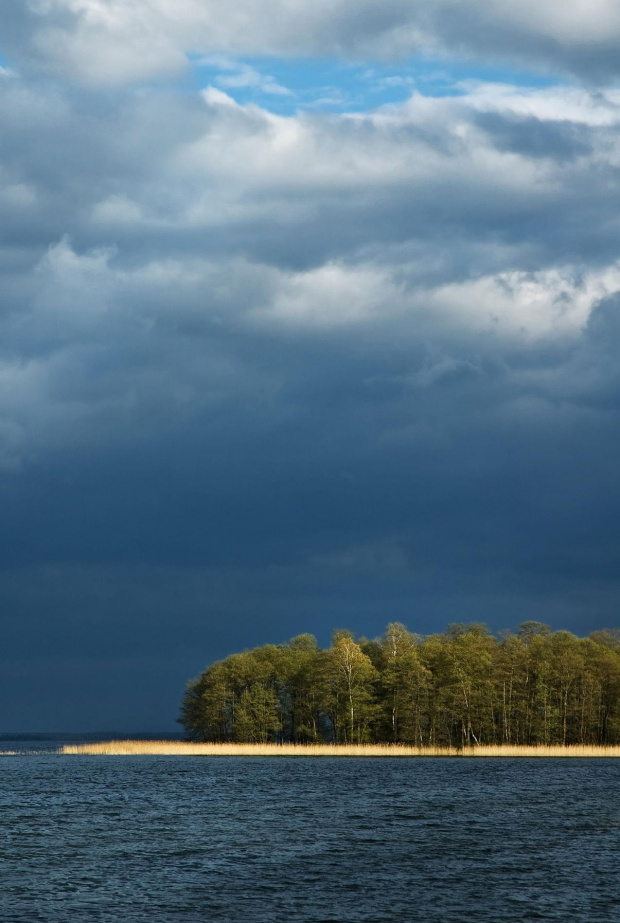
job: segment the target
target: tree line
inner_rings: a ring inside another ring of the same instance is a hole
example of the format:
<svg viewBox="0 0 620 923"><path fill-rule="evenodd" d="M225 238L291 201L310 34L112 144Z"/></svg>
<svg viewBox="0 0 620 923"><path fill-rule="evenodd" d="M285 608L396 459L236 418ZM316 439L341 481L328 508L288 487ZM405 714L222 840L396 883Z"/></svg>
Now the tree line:
<svg viewBox="0 0 620 923"><path fill-rule="evenodd" d="M515 634L504 632L497 638L482 624L452 624L444 633L420 637L398 622L389 625L384 635L376 640L356 639L350 631L335 631L330 648L321 650L314 636L304 633L286 644L262 646L213 663L187 687L179 719L190 741L381 743L427 746L472 746L478 744L620 744L620 631L598 631L583 639L567 631L553 631L540 622L525 622Z"/></svg>

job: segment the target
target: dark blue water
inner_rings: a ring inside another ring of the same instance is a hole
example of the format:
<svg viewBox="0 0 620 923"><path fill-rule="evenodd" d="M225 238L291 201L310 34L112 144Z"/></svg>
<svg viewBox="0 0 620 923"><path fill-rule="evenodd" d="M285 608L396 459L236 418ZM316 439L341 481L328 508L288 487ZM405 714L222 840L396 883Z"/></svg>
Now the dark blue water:
<svg viewBox="0 0 620 923"><path fill-rule="evenodd" d="M2 923L120 921L127 923L218 923L274 923L296 921L467 923L540 920L589 923L620 922L620 762L612 760L457 760L147 757L68 757L30 754L0 758L0 919Z"/></svg>

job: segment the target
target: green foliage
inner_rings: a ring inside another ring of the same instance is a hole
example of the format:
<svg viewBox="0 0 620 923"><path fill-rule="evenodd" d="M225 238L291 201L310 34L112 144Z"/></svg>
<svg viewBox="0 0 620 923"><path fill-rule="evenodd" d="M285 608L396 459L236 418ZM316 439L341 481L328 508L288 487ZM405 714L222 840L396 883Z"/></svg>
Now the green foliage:
<svg viewBox="0 0 620 923"><path fill-rule="evenodd" d="M321 671L321 679L323 708L331 726L334 741L340 743L361 743L370 740L370 729L377 709L373 685L379 675L368 656L355 641L351 633L346 631L334 632L332 647L322 656Z"/></svg>
<svg viewBox="0 0 620 923"><path fill-rule="evenodd" d="M230 656L209 666L199 678L189 683L182 704L180 720L190 741L373 743L381 742L464 747L491 743L524 744L620 744L620 631L596 631L588 638L579 638L566 631L552 632L546 624L525 621L516 634L504 633L495 638L483 624L453 624L443 633L422 638L398 623L390 624L381 639L356 641L350 631L335 631L330 648L322 651L313 635L303 634L280 646L268 645Z"/></svg>

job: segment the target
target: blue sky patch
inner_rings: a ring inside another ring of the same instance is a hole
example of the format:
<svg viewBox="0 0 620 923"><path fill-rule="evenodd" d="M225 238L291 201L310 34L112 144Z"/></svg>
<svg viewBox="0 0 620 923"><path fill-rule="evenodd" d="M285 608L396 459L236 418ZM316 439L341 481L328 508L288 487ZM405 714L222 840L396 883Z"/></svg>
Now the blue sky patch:
<svg viewBox="0 0 620 923"><path fill-rule="evenodd" d="M459 62L417 57L391 65L375 62L346 63L338 60L255 58L239 59L217 54L191 58L194 69L194 79L200 86L213 85L225 92L241 104L253 103L281 114L291 114L301 109L338 112L370 110L382 105L402 102L415 91L434 97L457 95L463 92L462 84L468 81L499 83L528 87L541 87L557 85L559 81L543 74L504 67L485 67Z"/></svg>

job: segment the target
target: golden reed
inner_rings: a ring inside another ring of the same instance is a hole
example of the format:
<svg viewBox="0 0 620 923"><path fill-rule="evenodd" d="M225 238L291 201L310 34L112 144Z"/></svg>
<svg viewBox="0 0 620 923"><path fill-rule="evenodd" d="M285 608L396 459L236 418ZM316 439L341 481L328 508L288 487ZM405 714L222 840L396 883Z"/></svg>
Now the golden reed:
<svg viewBox="0 0 620 923"><path fill-rule="evenodd" d="M522 745L480 745L463 749L382 744L340 745L320 744L307 744L193 743L155 740L149 741L118 740L106 742L62 746L58 752L65 755L107 755L112 756L135 755L189 756L302 757L620 757L620 746L571 745L530 746Z"/></svg>

